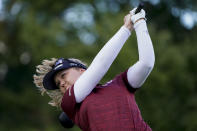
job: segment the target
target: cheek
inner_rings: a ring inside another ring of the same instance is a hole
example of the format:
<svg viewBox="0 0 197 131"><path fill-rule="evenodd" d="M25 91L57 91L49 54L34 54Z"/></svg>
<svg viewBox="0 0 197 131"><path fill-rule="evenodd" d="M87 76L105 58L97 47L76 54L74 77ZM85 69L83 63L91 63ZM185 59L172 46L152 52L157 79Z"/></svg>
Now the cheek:
<svg viewBox="0 0 197 131"><path fill-rule="evenodd" d="M80 75L77 73L73 73L70 77L69 82L72 82L69 84L74 84L79 77Z"/></svg>
<svg viewBox="0 0 197 131"><path fill-rule="evenodd" d="M76 82L76 81L78 77L75 75L74 74L71 78L72 85L73 84Z"/></svg>

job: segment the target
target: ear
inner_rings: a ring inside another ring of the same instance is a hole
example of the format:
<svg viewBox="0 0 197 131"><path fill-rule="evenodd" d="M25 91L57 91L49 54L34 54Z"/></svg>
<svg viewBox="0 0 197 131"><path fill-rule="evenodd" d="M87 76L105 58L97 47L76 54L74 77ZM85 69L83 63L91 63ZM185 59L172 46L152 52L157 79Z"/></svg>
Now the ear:
<svg viewBox="0 0 197 131"><path fill-rule="evenodd" d="M80 68L80 72L83 73L85 70L86 69Z"/></svg>

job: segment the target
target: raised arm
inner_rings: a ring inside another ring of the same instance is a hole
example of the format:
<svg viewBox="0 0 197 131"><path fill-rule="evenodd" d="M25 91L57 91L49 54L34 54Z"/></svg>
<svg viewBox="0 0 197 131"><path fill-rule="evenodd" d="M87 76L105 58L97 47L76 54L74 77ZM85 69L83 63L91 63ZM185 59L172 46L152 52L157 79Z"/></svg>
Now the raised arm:
<svg viewBox="0 0 197 131"><path fill-rule="evenodd" d="M93 61L89 67L79 78L75 83L74 86L74 92L77 104L83 101L91 92L94 88L99 82L108 70L111 65L121 49L126 41L130 35L131 34L129 28L132 28L130 24L128 22L130 18L130 15L127 15L125 19L126 19L124 23L125 23L118 31L104 46L99 52L96 56Z"/></svg>
<svg viewBox="0 0 197 131"><path fill-rule="evenodd" d="M149 35L145 19L145 14L144 10L140 10L142 11L135 15L133 13L135 9L131 11L131 15L133 15L131 18L131 19L134 24L134 28L136 32L138 47L139 56L139 60L137 63L130 67L127 73L127 75L128 81L131 86L135 88L139 88L145 81L148 76L152 70L154 65L155 59L154 51L153 47L152 42Z"/></svg>

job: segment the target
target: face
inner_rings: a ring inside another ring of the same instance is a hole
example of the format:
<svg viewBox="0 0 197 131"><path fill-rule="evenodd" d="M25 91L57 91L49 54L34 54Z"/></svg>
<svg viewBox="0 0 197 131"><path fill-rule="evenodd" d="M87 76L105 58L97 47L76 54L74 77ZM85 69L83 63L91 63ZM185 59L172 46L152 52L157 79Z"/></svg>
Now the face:
<svg viewBox="0 0 197 131"><path fill-rule="evenodd" d="M63 93L67 92L65 91L70 88L76 81L79 77L85 70L85 69L80 68L78 69L74 68L70 68L59 72L55 75L54 80L56 84L60 89L61 92Z"/></svg>

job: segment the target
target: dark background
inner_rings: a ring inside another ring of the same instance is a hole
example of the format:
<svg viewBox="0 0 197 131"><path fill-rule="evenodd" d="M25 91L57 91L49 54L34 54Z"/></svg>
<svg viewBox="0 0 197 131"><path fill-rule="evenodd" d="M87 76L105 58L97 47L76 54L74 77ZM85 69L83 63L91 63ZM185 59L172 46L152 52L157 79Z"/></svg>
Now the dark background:
<svg viewBox="0 0 197 131"><path fill-rule="evenodd" d="M42 97L33 83L32 77L35 72L35 66L41 63L42 59L47 59L53 57L71 57L78 58L90 64L94 57L103 46L122 25L124 16L134 7L138 5L139 0L42 0L0 0L0 99L0 131L59 131L66 130L58 122L58 116L60 112L58 109L47 104L50 99L46 95ZM136 94L136 99L144 119L151 126L154 131L195 131L197 128L197 60L197 0L151 0L145 2L145 9L147 13L147 22L151 38L153 42L155 52L156 60L154 68L148 79L142 87ZM125 70L138 60L138 53L135 32L133 31L131 36L126 43L115 61L101 83L103 83L111 79L117 74ZM74 127L73 129L69 129L69 131L79 131L78 127Z"/></svg>

